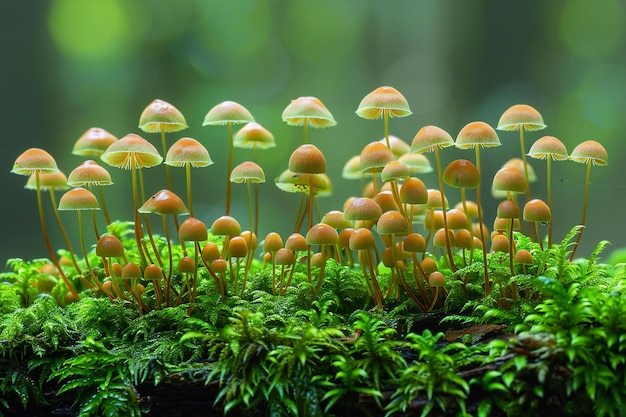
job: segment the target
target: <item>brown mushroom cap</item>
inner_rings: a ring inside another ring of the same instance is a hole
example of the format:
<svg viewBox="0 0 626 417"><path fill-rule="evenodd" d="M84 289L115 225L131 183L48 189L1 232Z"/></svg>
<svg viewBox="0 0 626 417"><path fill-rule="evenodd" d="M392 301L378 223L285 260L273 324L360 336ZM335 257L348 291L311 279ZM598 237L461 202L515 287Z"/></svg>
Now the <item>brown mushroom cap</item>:
<svg viewBox="0 0 626 417"><path fill-rule="evenodd" d="M349 248L352 250L365 250L370 249L375 247L375 241L373 233L369 229L365 228L359 228L354 231L350 237L349 242Z"/></svg>
<svg viewBox="0 0 626 417"><path fill-rule="evenodd" d="M427 248L427 244L424 237L418 233L410 233L404 238L403 243L403 247L405 251L410 252L419 253L426 252Z"/></svg>
<svg viewBox="0 0 626 417"><path fill-rule="evenodd" d="M411 146L411 152L415 153L432 152L436 148L446 148L454 145L454 141L448 132L436 126L423 126L417 133L413 139Z"/></svg>
<svg viewBox="0 0 626 417"><path fill-rule="evenodd" d="M480 173L474 164L468 160L464 159L457 159L449 164L445 169L443 173L443 179L444 183L450 186L458 188L477 188L480 184Z"/></svg>
<svg viewBox="0 0 626 417"><path fill-rule="evenodd" d="M288 169L294 173L317 174L325 173L326 169L326 160L323 153L315 145L309 144L303 144L293 151L289 159Z"/></svg>
<svg viewBox="0 0 626 417"><path fill-rule="evenodd" d="M183 201L174 192L164 189L157 192L142 205L138 210L141 213L151 213L163 215L171 214L180 215L189 214L189 213Z"/></svg>
<svg viewBox="0 0 626 417"><path fill-rule="evenodd" d="M149 133L174 132L182 130L188 127L184 117L180 111L170 103L159 99L155 99L145 108L140 117L139 124L139 128L145 132Z"/></svg>
<svg viewBox="0 0 626 417"><path fill-rule="evenodd" d="M160 281L163 277L163 272L160 266L153 264L151 264L146 267L144 271L144 279L148 281Z"/></svg>
<svg viewBox="0 0 626 417"><path fill-rule="evenodd" d="M432 287L445 287L446 282L445 281L445 277L442 272L436 271L434 271L429 274L429 285Z"/></svg>
<svg viewBox="0 0 626 417"><path fill-rule="evenodd" d="M546 126L540 113L536 109L529 105L521 104L510 106L500 117L497 127L498 130L511 131L519 130L521 128L528 131L532 131L544 129Z"/></svg>
<svg viewBox="0 0 626 417"><path fill-rule="evenodd" d="M399 91L392 87L388 86L381 86L365 96L360 103L356 111L358 116L368 119L377 119L382 117L385 110L390 117L404 117L412 114L408 103L406 99Z"/></svg>
<svg viewBox="0 0 626 417"><path fill-rule="evenodd" d="M608 155L606 150L599 142L592 140L587 140L576 146L570 155L570 159L579 163L587 163L591 162L594 166L606 166L608 163Z"/></svg>
<svg viewBox="0 0 626 417"><path fill-rule="evenodd" d="M392 210L393 211L388 211L382 214L377 223L377 232L380 234L404 234L408 233L409 229L409 224L406 218L398 211Z"/></svg>
<svg viewBox="0 0 626 417"><path fill-rule="evenodd" d="M11 173L22 175L30 175L36 172L43 173L41 172L51 173L59 170L55 160L49 153L42 149L38 148L30 148L17 157L12 168Z"/></svg>
<svg viewBox="0 0 626 417"><path fill-rule="evenodd" d="M142 275L140 267L136 264L132 262L130 262L123 266L121 275L122 279L137 279L142 278Z"/></svg>
<svg viewBox="0 0 626 417"><path fill-rule="evenodd" d="M348 204L344 210L344 218L348 220L371 220L375 221L379 219L382 214L382 210L379 204L374 199L366 197L360 197L354 199Z"/></svg>
<svg viewBox="0 0 626 417"><path fill-rule="evenodd" d="M491 252L498 252L509 253L509 239L503 234L496 234L492 236L491 245Z"/></svg>
<svg viewBox="0 0 626 417"><path fill-rule="evenodd" d="M536 159L542 159L551 158L554 160L564 160L568 159L568 154L565 145L557 138L553 136L544 136L533 143L527 155Z"/></svg>
<svg viewBox="0 0 626 417"><path fill-rule="evenodd" d="M308 247L305 237L298 233L292 233L285 242L285 248L294 251L307 251Z"/></svg>
<svg viewBox="0 0 626 417"><path fill-rule="evenodd" d="M333 245L338 244L339 239L337 230L331 226L327 224L322 223L318 223L311 228L307 233L305 238L308 245Z"/></svg>
<svg viewBox="0 0 626 417"><path fill-rule="evenodd" d="M276 252L280 249L284 247L283 242L281 236L275 232L271 232L267 234L265 239L263 243L263 250L266 252Z"/></svg>
<svg viewBox="0 0 626 417"><path fill-rule="evenodd" d="M514 261L518 264L527 265L532 265L533 263L533 259L532 255L529 251L524 249L519 249L516 253L514 257Z"/></svg>
<svg viewBox="0 0 626 417"><path fill-rule="evenodd" d="M96 245L96 255L103 257L119 257L123 256L124 252L124 248L122 242L116 236L108 234L109 235L102 235L98 241Z"/></svg>
<svg viewBox="0 0 626 417"><path fill-rule="evenodd" d="M539 199L534 199L527 202L524 207L523 212L523 220L531 222L547 222L551 221L551 211L548 205L543 201Z"/></svg>
<svg viewBox="0 0 626 417"><path fill-rule="evenodd" d="M228 245L228 250L231 257L242 258L246 256L248 252L248 246L247 241L244 237L240 236L235 236L229 240Z"/></svg>
<svg viewBox="0 0 626 417"><path fill-rule="evenodd" d="M135 134L128 134L111 145L100 157L106 164L119 168L129 170L134 165L135 168L149 168L160 164L164 160L155 147L146 140L140 136Z"/></svg>
<svg viewBox="0 0 626 417"><path fill-rule="evenodd" d="M206 226L203 222L198 219L194 217L188 217L179 227L178 233L180 241L204 241L208 239L208 234Z"/></svg>
<svg viewBox="0 0 626 417"><path fill-rule="evenodd" d="M331 127L337 124L333 116L323 103L318 98L309 96L304 96L291 101L284 110L281 117L283 121L292 126L302 126L306 124L312 127L317 128Z"/></svg>
<svg viewBox="0 0 626 417"><path fill-rule="evenodd" d="M208 151L200 142L195 139L187 137L179 139L171 146L167 152L164 164L177 167L182 167L188 164L195 168L198 167L204 167L212 165L213 163Z"/></svg>
<svg viewBox="0 0 626 417"><path fill-rule="evenodd" d="M495 130L485 122L479 121L469 123L463 127L457 136L455 143L455 146L460 149L466 149L475 148L476 146L489 147L501 146L501 143Z"/></svg>
<svg viewBox="0 0 626 417"><path fill-rule="evenodd" d="M90 157L99 156L106 151L106 150L110 145L119 139L104 129L96 127L92 127L85 132L75 143L73 147L72 154L82 156Z"/></svg>
<svg viewBox="0 0 626 417"><path fill-rule="evenodd" d="M236 132L233 138L233 146L240 148L247 148L268 149L276 146L275 139L271 132L270 132L257 122L249 122Z"/></svg>
<svg viewBox="0 0 626 417"><path fill-rule="evenodd" d="M99 210L99 207L97 199L93 193L86 189L81 187L76 187L63 194L59 201L58 210Z"/></svg>
<svg viewBox="0 0 626 417"><path fill-rule="evenodd" d="M184 256L179 260L177 268L179 273L194 273L196 270L196 263L194 259L188 256Z"/></svg>
<svg viewBox="0 0 626 417"><path fill-rule="evenodd" d="M425 184L419 178L411 177L403 182L400 188L400 202L406 204L426 204L428 201L428 191Z"/></svg>
<svg viewBox="0 0 626 417"><path fill-rule="evenodd" d="M251 113L242 105L233 101L224 101L212 107L205 116L202 126L211 125L225 125L229 123L236 124L250 123L255 121Z"/></svg>
<svg viewBox="0 0 626 417"><path fill-rule="evenodd" d="M67 182L69 186L104 186L113 184L109 172L103 167L92 160L87 160L70 172Z"/></svg>
<svg viewBox="0 0 626 417"><path fill-rule="evenodd" d="M519 205L515 201L507 199L500 202L497 208L497 217L505 219L518 219L520 215L521 211Z"/></svg>
<svg viewBox="0 0 626 417"><path fill-rule="evenodd" d="M290 250L285 248L279 248L275 255L275 261L276 265L291 265L295 262L295 257L294 253Z"/></svg>

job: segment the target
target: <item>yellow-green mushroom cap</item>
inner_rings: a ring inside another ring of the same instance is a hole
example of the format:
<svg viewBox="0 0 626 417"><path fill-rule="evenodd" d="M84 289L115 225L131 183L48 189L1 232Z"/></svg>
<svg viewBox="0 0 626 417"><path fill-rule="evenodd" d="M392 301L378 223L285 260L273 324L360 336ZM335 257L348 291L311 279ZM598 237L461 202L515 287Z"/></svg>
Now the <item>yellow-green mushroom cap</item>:
<svg viewBox="0 0 626 417"><path fill-rule="evenodd" d="M497 127L498 130L511 131L515 131L521 128L527 131L532 131L544 129L546 126L540 113L536 109L529 105L521 104L510 106L500 117Z"/></svg>
<svg viewBox="0 0 626 417"><path fill-rule="evenodd" d="M180 111L170 103L159 99L155 99L145 108L140 117L139 124L139 128L145 132L149 133L174 132L182 130L188 127L184 117Z"/></svg>
<svg viewBox="0 0 626 417"><path fill-rule="evenodd" d="M403 140L393 135L389 135L388 139L389 139L390 148L395 157L398 158L403 155L408 154L411 150L410 145ZM386 140L387 139L383 138L378 141L386 145Z"/></svg>
<svg viewBox="0 0 626 417"><path fill-rule="evenodd" d="M233 138L233 146L235 147L247 149L253 148L260 149L268 149L276 146L275 139L271 132L270 132L260 124L255 122L249 122L236 132Z"/></svg>
<svg viewBox="0 0 626 417"><path fill-rule="evenodd" d="M475 148L476 146L489 147L501 146L501 143L495 130L485 122L479 121L469 123L463 127L457 136L455 146L460 149L466 149Z"/></svg>
<svg viewBox="0 0 626 417"><path fill-rule="evenodd" d="M280 174L275 180L275 183L278 188L284 191L292 193L308 193L312 183L313 191L317 196L321 191L326 190L329 186L326 175L320 174L313 174L295 173L288 169Z"/></svg>
<svg viewBox="0 0 626 417"><path fill-rule="evenodd" d="M436 148L446 148L454 145L454 141L449 133L443 129L436 126L429 125L421 128L414 137L411 146L411 152L415 153L432 152Z"/></svg>
<svg viewBox="0 0 626 417"><path fill-rule="evenodd" d="M381 172L381 178L383 182L393 181L399 179L408 178L410 174L409 168L403 163L398 161L389 161L385 166Z"/></svg>
<svg viewBox="0 0 626 417"><path fill-rule="evenodd" d="M233 168L230 177L230 181L236 183L242 183L248 181L255 183L261 183L265 182L265 175L263 169L257 164L251 161L245 161Z"/></svg>
<svg viewBox="0 0 626 417"><path fill-rule="evenodd" d="M255 121L251 113L242 105L233 101L224 101L212 107L205 116L202 126L211 125L225 125L229 123L234 124L240 124L253 122Z"/></svg>
<svg viewBox="0 0 626 417"><path fill-rule="evenodd" d="M570 159L575 162L582 163L587 163L591 162L594 166L606 166L608 163L608 155L606 149L598 142L593 140L589 140L581 143L575 147L570 156Z"/></svg>
<svg viewBox="0 0 626 417"><path fill-rule="evenodd" d="M424 154L418 153L408 153L399 157L398 160L408 166L412 176L416 176L419 174L423 174L433 172L433 168L428 158Z"/></svg>
<svg viewBox="0 0 626 417"><path fill-rule="evenodd" d="M147 168L159 165L164 160L155 147L146 140L140 136L135 134L128 134L111 145L100 157L106 164L123 169L130 170L133 164L135 168Z"/></svg>
<svg viewBox="0 0 626 417"><path fill-rule="evenodd" d="M80 156L84 156L88 157L99 156L106 151L106 150L110 145L119 139L106 130L98 127L93 127L84 132L75 143L73 147L72 154Z"/></svg>
<svg viewBox="0 0 626 417"><path fill-rule="evenodd" d="M318 98L310 96L303 96L291 101L284 110L281 117L283 121L292 126L302 126L305 124L315 128L322 128L335 126L337 123L331 113L322 102Z"/></svg>
<svg viewBox="0 0 626 417"><path fill-rule="evenodd" d="M553 136L543 136L543 137L534 142L527 155L536 159L545 159L549 158L560 161L568 159L568 153L566 147L559 139Z"/></svg>
<svg viewBox="0 0 626 417"><path fill-rule="evenodd" d="M342 171L342 178L347 179L361 179L366 175L361 171L360 162L360 155L355 155L348 160L344 165Z"/></svg>
<svg viewBox="0 0 626 417"><path fill-rule="evenodd" d="M150 213L162 215L166 215L170 214L177 215L185 215L189 213L183 201L174 192L164 189L157 192L144 203L137 211L141 213Z"/></svg>
<svg viewBox="0 0 626 417"><path fill-rule="evenodd" d="M70 188L68 184L67 178L63 172L57 171L58 172L44 173L39 174L39 186L41 190L66 190ZM28 179L26 184L24 188L34 190L36 189L36 174L31 174Z"/></svg>
<svg viewBox="0 0 626 417"><path fill-rule="evenodd" d="M213 164L212 160L207 149L197 140L189 137L185 137L176 141L169 149L165 159L164 164L177 167L182 167L188 164L195 168L209 166Z"/></svg>
<svg viewBox="0 0 626 417"><path fill-rule="evenodd" d="M38 148L29 148L16 158L11 173L22 175L30 175L36 172L43 173L43 172L50 173L55 172L59 170L55 160L49 153L42 149Z"/></svg>
<svg viewBox="0 0 626 417"><path fill-rule="evenodd" d="M72 187L81 186L104 186L113 184L110 174L106 169L92 160L87 160L70 172L67 180L67 184Z"/></svg>
<svg viewBox="0 0 626 417"><path fill-rule="evenodd" d="M376 89L364 97L357 108L356 113L360 117L368 119L377 119L382 117L385 110L390 117L404 117L412 114L408 103L406 99L399 91L392 87L388 86L383 86Z"/></svg>
<svg viewBox="0 0 626 417"><path fill-rule="evenodd" d="M86 189L81 187L76 187L63 194L59 201L58 210L99 210L99 207L97 199L93 193Z"/></svg>

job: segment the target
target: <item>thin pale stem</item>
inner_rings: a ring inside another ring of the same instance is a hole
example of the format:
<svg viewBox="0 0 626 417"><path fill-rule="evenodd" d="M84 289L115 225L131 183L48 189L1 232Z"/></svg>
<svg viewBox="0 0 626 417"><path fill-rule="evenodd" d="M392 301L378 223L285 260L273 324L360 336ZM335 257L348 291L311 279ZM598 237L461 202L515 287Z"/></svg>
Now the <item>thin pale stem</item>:
<svg viewBox="0 0 626 417"><path fill-rule="evenodd" d="M145 268L146 264L146 260L141 241L142 237L142 229L141 227L138 209L137 183L136 174L136 167L134 161L131 164L131 175L133 192L134 216L134 226L135 238L137 246L141 261L141 265Z"/></svg>
<svg viewBox="0 0 626 417"><path fill-rule="evenodd" d="M590 181L591 163L592 165L591 159L587 164L586 180L585 185L584 202L583 207L582 218L580 223L580 227L578 231L578 235L573 249L570 257L570 261L573 260L581 239L586 220L586 218L588 207L588 200Z"/></svg>
<svg viewBox="0 0 626 417"><path fill-rule="evenodd" d="M480 182L476 188L476 193L478 218L480 238L482 243L484 274L485 285L484 292L486 297L490 292L490 283L488 274L487 251L487 244L485 240L481 202L481 197L480 192L481 188ZM475 149L476 157L476 166L480 177L480 166L481 168L480 159L480 147L477 145Z"/></svg>
<svg viewBox="0 0 626 417"><path fill-rule="evenodd" d="M185 165L186 177L187 199L189 208L189 212L191 217L195 217L194 215L192 203L191 173L190 172L191 165L190 163L186 163Z"/></svg>
<svg viewBox="0 0 626 417"><path fill-rule="evenodd" d="M54 190L53 188L50 188L49 191L50 196L54 214L58 225L61 231L65 241L68 249L70 253L71 259L75 270L78 274L82 274L82 272L78 265L75 254L72 247L71 242L58 212Z"/></svg>
<svg viewBox="0 0 626 417"><path fill-rule="evenodd" d="M445 199L444 190L440 157L438 147L434 147L434 152L435 152L438 174L439 182L439 186L441 201L443 218L445 239L446 245L446 249L449 260L450 266L453 272L457 272L457 268L455 264L451 249L450 240L448 232L447 213L447 208L445 203Z"/></svg>
<svg viewBox="0 0 626 417"><path fill-rule="evenodd" d="M386 109L384 109L383 112L384 133L385 141L387 146L391 151L391 147L389 139L389 131L388 127L389 111Z"/></svg>
<svg viewBox="0 0 626 417"><path fill-rule="evenodd" d="M228 121L227 125L228 129L229 147L229 153L227 171L226 179L227 183L226 204L226 215L230 214L231 199L232 189L232 184L229 179L232 170L234 149L233 137L232 128L232 123Z"/></svg>
<svg viewBox="0 0 626 417"><path fill-rule="evenodd" d="M548 206L552 214L552 201L551 178L551 157L547 155L547 186L548 202ZM552 223L553 225L552 218L548 225L548 248L552 247L551 246L552 240Z"/></svg>
<svg viewBox="0 0 626 417"><path fill-rule="evenodd" d="M106 203L105 197L102 186L99 185L97 186L98 190L101 204L102 208L107 224L108 225L110 225L112 221L111 220Z"/></svg>
<svg viewBox="0 0 626 417"><path fill-rule="evenodd" d="M169 191L172 191L172 183L169 169L169 165L165 164L164 163L166 177L166 181L167 187ZM161 139L163 156L167 155L167 147L165 134L165 130L161 129Z"/></svg>

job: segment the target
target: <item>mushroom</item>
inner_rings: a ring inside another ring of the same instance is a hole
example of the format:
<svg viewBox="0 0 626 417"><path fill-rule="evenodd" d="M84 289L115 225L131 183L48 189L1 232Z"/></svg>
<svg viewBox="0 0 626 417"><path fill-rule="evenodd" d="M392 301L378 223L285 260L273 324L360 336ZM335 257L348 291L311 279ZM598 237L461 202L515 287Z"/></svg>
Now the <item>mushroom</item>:
<svg viewBox="0 0 626 417"><path fill-rule="evenodd" d="M308 144L308 130L309 126L316 128L322 128L335 126L337 124L333 116L323 103L318 98L310 96L303 96L290 101L290 103L284 110L281 117L283 121L292 126L303 126L303 143Z"/></svg>
<svg viewBox="0 0 626 417"><path fill-rule="evenodd" d="M384 126L384 134L386 146L391 150L391 146L389 136L388 121L389 117L405 117L412 114L408 103L406 99L399 91L392 87L388 86L383 86L376 89L365 96L360 103L356 111L357 115L363 118L370 119L376 119L383 118Z"/></svg>
<svg viewBox="0 0 626 417"><path fill-rule="evenodd" d="M72 187L86 187L89 189L94 186L98 188L100 200L106 221L108 226L111 224L111 220L105 201L104 193L102 187L114 184L113 183L109 172L103 167L92 160L87 160L70 172L68 177L67 184Z"/></svg>
<svg viewBox="0 0 626 417"><path fill-rule="evenodd" d="M72 154L80 156L95 157L99 157L110 145L119 139L104 129L96 127L92 127L80 136L73 146Z"/></svg>

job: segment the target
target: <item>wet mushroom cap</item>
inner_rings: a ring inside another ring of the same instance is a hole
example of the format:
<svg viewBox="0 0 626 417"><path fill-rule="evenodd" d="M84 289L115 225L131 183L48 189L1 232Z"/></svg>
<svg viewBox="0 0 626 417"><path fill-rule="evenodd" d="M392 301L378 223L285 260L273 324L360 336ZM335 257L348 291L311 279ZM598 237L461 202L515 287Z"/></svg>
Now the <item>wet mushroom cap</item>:
<svg viewBox="0 0 626 417"><path fill-rule="evenodd" d="M414 137L411 144L411 152L416 153L432 152L436 148L444 148L454 146L454 141L449 133L442 129L436 126L429 125L421 128Z"/></svg>
<svg viewBox="0 0 626 417"><path fill-rule="evenodd" d="M501 143L495 130L487 123L479 121L469 123L463 127L457 136L455 143L455 146L460 149L469 149L477 146L486 147L490 147L501 146Z"/></svg>
<svg viewBox="0 0 626 417"><path fill-rule="evenodd" d="M536 109L529 105L521 104L510 106L500 117L497 127L498 130L511 131L519 130L521 128L528 131L532 131L544 129L546 126L540 113Z"/></svg>
<svg viewBox="0 0 626 417"><path fill-rule="evenodd" d="M205 116L202 126L211 125L225 125L229 123L236 124L240 124L254 122L254 118L247 108L236 102L227 100L220 103L211 108Z"/></svg>
<svg viewBox="0 0 626 417"><path fill-rule="evenodd" d="M500 202L497 208L497 217L505 219L518 219L521 213L520 207L515 201L506 199Z"/></svg>
<svg viewBox="0 0 626 417"><path fill-rule="evenodd" d="M97 199L93 193L86 189L81 187L76 187L63 194L59 201L58 210L99 210L99 207Z"/></svg>
<svg viewBox="0 0 626 417"><path fill-rule="evenodd" d="M106 130L98 127L92 127L85 132L75 143L73 147L72 154L76 155L89 157L93 156L95 157L99 156L106 151L106 150L110 145L119 139Z"/></svg>
<svg viewBox="0 0 626 417"><path fill-rule="evenodd" d="M228 248L230 256L237 258L242 258L246 256L248 252L248 245L246 239L240 236L236 236L229 240L228 244Z"/></svg>
<svg viewBox="0 0 626 417"><path fill-rule="evenodd" d="M410 252L419 253L426 252L427 248L427 244L425 238L421 234L417 233L410 233L404 238L403 243L403 247L405 251Z"/></svg>
<svg viewBox="0 0 626 417"><path fill-rule="evenodd" d="M123 266L121 275L123 280L124 279L137 279L142 278L142 275L140 267L136 264L132 262L130 262Z"/></svg>
<svg viewBox="0 0 626 417"><path fill-rule="evenodd" d="M144 203L138 210L141 213L151 213L163 215L171 214L176 215L184 215L189 213L183 201L174 192L164 189L157 192Z"/></svg>
<svg viewBox="0 0 626 417"><path fill-rule="evenodd" d="M356 111L357 115L363 118L370 119L377 119L382 117L385 110L390 117L404 117L412 114L408 103L405 97L395 88L388 86L381 86L376 89L365 96L360 103Z"/></svg>
<svg viewBox="0 0 626 417"><path fill-rule="evenodd" d="M235 166L231 172L230 178L230 182L241 183L248 181L255 183L261 183L265 182L265 175L263 169L257 164L253 162L249 161L245 161L238 165Z"/></svg>
<svg viewBox="0 0 626 417"><path fill-rule="evenodd" d="M128 134L111 145L100 157L106 164L123 169L130 170L133 164L135 168L146 168L160 165L163 159L155 147L146 140L140 136L135 134Z"/></svg>
<svg viewBox="0 0 626 417"><path fill-rule="evenodd" d="M583 142L576 146L570 155L570 160L580 163L587 163L591 162L594 166L606 166L608 163L608 155L606 149L598 142L593 140L589 140Z"/></svg>
<svg viewBox="0 0 626 417"><path fill-rule="evenodd" d="M557 138L553 136L544 136L533 143L527 155L536 159L542 159L551 158L554 160L564 160L568 159L568 154L565 145Z"/></svg>
<svg viewBox="0 0 626 417"><path fill-rule="evenodd" d="M149 133L174 132L182 130L188 127L184 117L180 111L176 107L169 103L159 99L155 99L145 108L141 114L138 127L145 132Z"/></svg>
<svg viewBox="0 0 626 417"><path fill-rule="evenodd" d="M207 240L208 236L208 232L206 226L203 222L198 219L194 217L188 217L179 227L178 233L180 241L203 241Z"/></svg>
<svg viewBox="0 0 626 417"><path fill-rule="evenodd" d="M307 124L312 127L317 128L331 127L337 124L333 116L323 103L318 98L309 96L304 96L291 101L284 110L281 117L283 121L292 126L301 126Z"/></svg>
<svg viewBox="0 0 626 417"><path fill-rule="evenodd" d="M67 182L69 186L104 186L113 184L110 174L106 169L92 160L87 160L70 172Z"/></svg>
<svg viewBox="0 0 626 417"><path fill-rule="evenodd" d="M236 132L233 138L233 146L240 148L249 148L268 149L276 146L275 139L271 132L258 123L254 122L249 122Z"/></svg>
<svg viewBox="0 0 626 417"><path fill-rule="evenodd" d="M37 171L40 173L44 172L49 173L55 172L59 170L55 160L49 153L42 149L38 148L29 148L17 157L12 168L11 173L22 175L30 175Z"/></svg>
<svg viewBox="0 0 626 417"><path fill-rule="evenodd" d="M208 151L200 142L195 139L187 137L179 139L171 146L167 152L164 164L177 167L181 167L190 164L193 168L211 166L213 163Z"/></svg>

